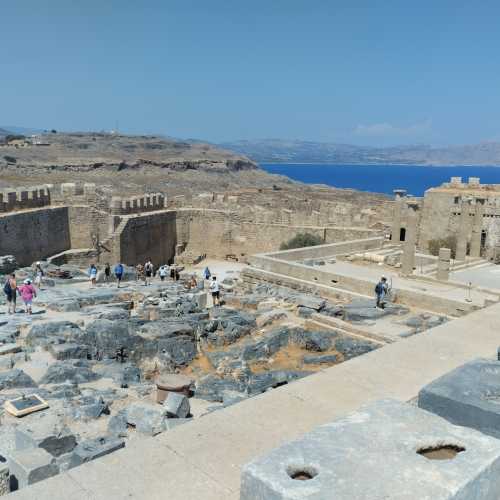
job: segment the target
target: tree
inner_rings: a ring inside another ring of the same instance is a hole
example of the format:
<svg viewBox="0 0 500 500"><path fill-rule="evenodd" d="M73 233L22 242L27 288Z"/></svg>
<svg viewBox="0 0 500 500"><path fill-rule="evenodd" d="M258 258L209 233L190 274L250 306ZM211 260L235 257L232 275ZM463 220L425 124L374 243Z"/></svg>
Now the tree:
<svg viewBox="0 0 500 500"><path fill-rule="evenodd" d="M282 243L279 250L286 250L305 247L315 246L320 245L324 243L323 239L319 236L309 233L300 233L287 241Z"/></svg>

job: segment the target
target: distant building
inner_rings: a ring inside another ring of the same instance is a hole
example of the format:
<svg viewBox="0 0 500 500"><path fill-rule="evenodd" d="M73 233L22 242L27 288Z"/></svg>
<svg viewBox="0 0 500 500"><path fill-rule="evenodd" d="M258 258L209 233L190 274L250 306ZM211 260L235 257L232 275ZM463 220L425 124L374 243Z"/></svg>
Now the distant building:
<svg viewBox="0 0 500 500"><path fill-rule="evenodd" d="M405 234L411 204L418 221L417 237L418 247L424 251L429 251L429 243L435 240L443 240L447 238L456 238L457 250L458 257L466 255L473 257L483 256L496 261L500 256L500 184L481 184L479 178L470 177L467 182L462 182L462 177L452 177L450 181L438 187L431 188L426 191L423 198L407 197L403 190L397 190L396 194L392 232L392 240L396 242L405 241Z"/></svg>

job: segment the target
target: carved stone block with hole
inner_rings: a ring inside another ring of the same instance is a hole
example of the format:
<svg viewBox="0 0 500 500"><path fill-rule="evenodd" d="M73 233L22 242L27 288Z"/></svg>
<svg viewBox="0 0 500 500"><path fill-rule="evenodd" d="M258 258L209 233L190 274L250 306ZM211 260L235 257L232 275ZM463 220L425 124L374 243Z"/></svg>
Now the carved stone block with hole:
<svg viewBox="0 0 500 500"><path fill-rule="evenodd" d="M382 400L363 407L355 413L316 429L299 440L284 445L246 465L242 471L240 500L418 500L497 500L500 496L500 441L471 429L454 426L445 420L411 405L391 400Z"/></svg>

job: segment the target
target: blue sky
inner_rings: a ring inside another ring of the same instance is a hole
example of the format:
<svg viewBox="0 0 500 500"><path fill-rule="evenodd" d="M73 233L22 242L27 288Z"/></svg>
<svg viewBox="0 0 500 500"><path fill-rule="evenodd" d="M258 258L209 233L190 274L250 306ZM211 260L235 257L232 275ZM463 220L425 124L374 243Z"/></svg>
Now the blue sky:
<svg viewBox="0 0 500 500"><path fill-rule="evenodd" d="M441 144L471 143L486 140L500 140L500 29L500 1L475 2L458 0L383 1L291 0L87 0L3 1L0 13L0 124L71 130L110 130L118 120L120 131L131 133L160 133L183 138L194 137L214 141L265 138L287 138L375 145L420 143Z"/></svg>

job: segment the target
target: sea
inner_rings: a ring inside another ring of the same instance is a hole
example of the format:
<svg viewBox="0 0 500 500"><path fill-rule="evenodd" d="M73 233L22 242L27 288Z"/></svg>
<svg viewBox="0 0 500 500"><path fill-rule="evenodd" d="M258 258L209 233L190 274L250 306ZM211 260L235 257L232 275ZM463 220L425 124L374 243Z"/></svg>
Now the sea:
<svg viewBox="0 0 500 500"><path fill-rule="evenodd" d="M259 164L262 168L270 173L284 175L301 182L312 184L324 184L340 188L346 188L393 195L393 189L406 189L410 195L422 196L427 189L438 186L449 181L451 177L462 177L465 182L468 177L479 177L483 184L500 184L500 167L482 166L423 166L401 165L340 165L318 164Z"/></svg>

